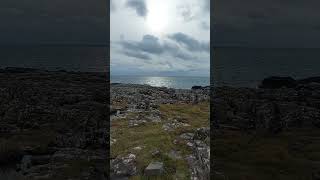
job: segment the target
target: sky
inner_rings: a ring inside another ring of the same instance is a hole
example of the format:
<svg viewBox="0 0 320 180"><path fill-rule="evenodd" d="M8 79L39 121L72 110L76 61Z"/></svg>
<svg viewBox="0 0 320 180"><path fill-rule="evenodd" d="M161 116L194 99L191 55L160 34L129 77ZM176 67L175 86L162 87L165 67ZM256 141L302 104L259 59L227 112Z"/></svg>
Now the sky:
<svg viewBox="0 0 320 180"><path fill-rule="evenodd" d="M107 1L95 0L0 0L0 45L15 44L63 44L67 43L80 44L105 44L108 40L106 35L108 31L107 16Z"/></svg>
<svg viewBox="0 0 320 180"><path fill-rule="evenodd" d="M115 0L111 0L110 9L111 12L110 17L110 55L111 61L110 63L111 75L138 75L161 76L209 76L210 64L210 0Z"/></svg>
<svg viewBox="0 0 320 180"><path fill-rule="evenodd" d="M319 10L320 4L320 0L237 0L214 0L213 9L214 24L212 26L213 31L212 34L214 41L212 46L240 46L263 47L287 47L302 48L306 47L311 48L316 47L320 47L320 15Z"/></svg>

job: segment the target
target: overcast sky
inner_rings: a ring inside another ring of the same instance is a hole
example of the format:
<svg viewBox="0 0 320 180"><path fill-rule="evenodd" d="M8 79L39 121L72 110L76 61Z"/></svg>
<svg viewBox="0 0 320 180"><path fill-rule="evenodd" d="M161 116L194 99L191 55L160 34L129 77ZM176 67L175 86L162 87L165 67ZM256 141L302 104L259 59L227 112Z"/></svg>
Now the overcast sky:
<svg viewBox="0 0 320 180"><path fill-rule="evenodd" d="M320 15L319 11L320 5L320 0L238 0L214 0L214 24L212 25L213 29L214 46L228 46L233 45L248 46L277 47L320 47Z"/></svg>
<svg viewBox="0 0 320 180"><path fill-rule="evenodd" d="M107 23L107 1L95 0L1 0L0 3L0 44L4 45L9 44L25 44L54 43L61 44L65 43L88 44L106 44L108 28Z"/></svg>
<svg viewBox="0 0 320 180"><path fill-rule="evenodd" d="M193 76L209 76L210 64L210 11L209 0L111 0L110 30L111 48L111 74L114 75L170 75Z"/></svg>

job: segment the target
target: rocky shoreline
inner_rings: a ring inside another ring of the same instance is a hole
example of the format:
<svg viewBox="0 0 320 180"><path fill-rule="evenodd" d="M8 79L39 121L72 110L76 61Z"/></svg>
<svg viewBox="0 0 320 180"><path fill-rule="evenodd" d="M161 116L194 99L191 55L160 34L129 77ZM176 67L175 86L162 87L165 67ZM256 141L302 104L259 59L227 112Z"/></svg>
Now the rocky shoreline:
<svg viewBox="0 0 320 180"><path fill-rule="evenodd" d="M0 135L0 179L85 179L107 179L108 175L107 167L108 161L108 142L109 138L108 119L108 101L106 73L91 73L58 71L54 72L44 71L26 68L7 68L0 71L0 111L1 116Z"/></svg>
<svg viewBox="0 0 320 180"><path fill-rule="evenodd" d="M259 88L219 87L215 87L213 92L211 112L214 128L211 138L214 148L215 160L213 170L216 174L215 178L220 179L241 178L254 179L259 177L259 179L286 179L299 178L315 179L319 178L319 147L318 147L320 135L319 131L320 125L320 84L319 77L313 77L305 79L297 80L290 77L270 77L263 80Z"/></svg>
<svg viewBox="0 0 320 180"><path fill-rule="evenodd" d="M226 126L234 126L234 129L251 130L255 130L259 129L274 133L290 129L291 128L313 127L320 128L320 78L314 77L301 80L298 81L288 77L271 77L263 80L259 89L249 88L218 87L214 88L214 96L212 97L213 109L213 118L217 127Z"/></svg>

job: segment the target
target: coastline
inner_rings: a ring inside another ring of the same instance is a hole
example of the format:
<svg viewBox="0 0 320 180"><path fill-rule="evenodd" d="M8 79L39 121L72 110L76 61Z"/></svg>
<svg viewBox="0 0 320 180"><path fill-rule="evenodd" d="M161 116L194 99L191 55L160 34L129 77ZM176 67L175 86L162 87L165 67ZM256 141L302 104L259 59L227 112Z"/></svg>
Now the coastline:
<svg viewBox="0 0 320 180"><path fill-rule="evenodd" d="M248 179L282 179L307 178L314 179L317 175L319 171L320 153L319 141L320 135L320 82L318 77L314 77L298 80L288 77L270 77L263 80L259 88L239 88L227 86L214 88L211 111L215 129L211 139L214 149L214 177L218 179L223 179L227 178L231 179L244 177Z"/></svg>
<svg viewBox="0 0 320 180"><path fill-rule="evenodd" d="M187 76L141 76L137 75L129 76L122 76L118 75L120 76L111 76L110 78L110 82L113 83L133 84L150 85L156 87L164 87L178 89L190 89L194 86L198 85L203 86L208 86L210 83L209 77L205 77Z"/></svg>

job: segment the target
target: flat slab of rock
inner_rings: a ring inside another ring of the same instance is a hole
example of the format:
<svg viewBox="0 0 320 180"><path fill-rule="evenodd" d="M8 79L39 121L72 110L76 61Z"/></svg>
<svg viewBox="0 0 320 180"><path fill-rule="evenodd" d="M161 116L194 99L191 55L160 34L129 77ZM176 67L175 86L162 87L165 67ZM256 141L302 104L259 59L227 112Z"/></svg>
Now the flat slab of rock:
<svg viewBox="0 0 320 180"><path fill-rule="evenodd" d="M153 162L149 164L145 170L145 175L148 176L153 176L162 175L164 171L164 164L161 162Z"/></svg>

